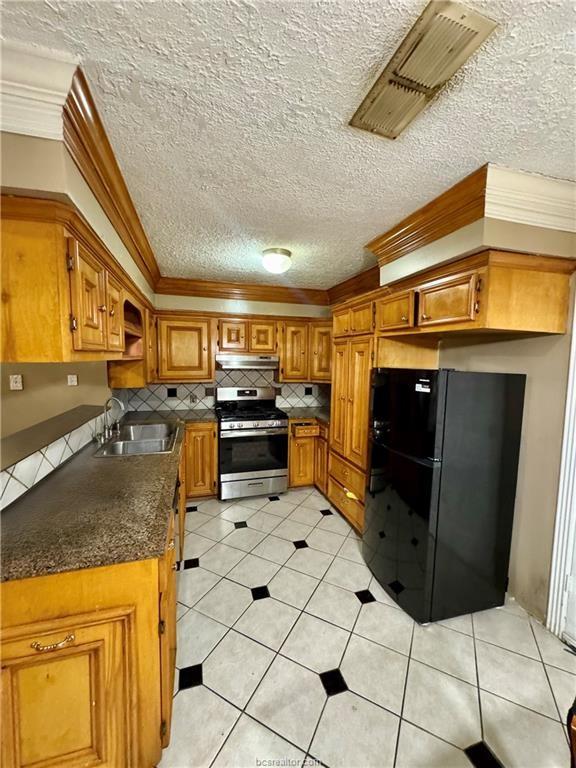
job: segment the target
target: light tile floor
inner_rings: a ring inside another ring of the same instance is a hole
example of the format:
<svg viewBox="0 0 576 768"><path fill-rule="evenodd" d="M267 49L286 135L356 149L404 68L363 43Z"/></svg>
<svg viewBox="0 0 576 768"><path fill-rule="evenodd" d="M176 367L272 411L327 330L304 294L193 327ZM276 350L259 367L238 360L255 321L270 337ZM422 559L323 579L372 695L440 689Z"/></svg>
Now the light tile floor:
<svg viewBox="0 0 576 768"><path fill-rule="evenodd" d="M420 626L395 605L364 565L359 537L316 489L298 489L273 500L264 497L233 502L207 501L189 504L186 517L185 558L178 574L178 654L171 744L164 752L160 768L255 768L259 765L301 766L318 764L333 768L444 768L500 764L506 768L566 768L570 760L563 722L576 693L576 656L512 600L503 607L426 626ZM485 744L497 759L486 763Z"/></svg>

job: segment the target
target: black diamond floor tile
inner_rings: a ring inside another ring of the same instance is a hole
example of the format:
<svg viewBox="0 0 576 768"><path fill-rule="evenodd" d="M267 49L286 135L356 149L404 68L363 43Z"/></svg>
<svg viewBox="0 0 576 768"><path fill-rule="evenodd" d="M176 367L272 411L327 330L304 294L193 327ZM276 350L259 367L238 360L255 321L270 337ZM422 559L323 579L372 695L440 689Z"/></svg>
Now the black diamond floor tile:
<svg viewBox="0 0 576 768"><path fill-rule="evenodd" d="M187 506L186 508L186 512L193 512L198 511L198 507L195 505L191 506Z"/></svg>
<svg viewBox="0 0 576 768"><path fill-rule="evenodd" d="M329 509L324 509L320 510L321 514L325 516L328 516L333 514L331 510Z"/></svg>
<svg viewBox="0 0 576 768"><path fill-rule="evenodd" d="M253 600L258 600L271 597L267 586L259 586L251 589Z"/></svg>
<svg viewBox="0 0 576 768"><path fill-rule="evenodd" d="M390 582L389 586L393 591L396 594L400 594L405 589L404 585L399 582L398 580L393 580L395 581Z"/></svg>
<svg viewBox="0 0 576 768"><path fill-rule="evenodd" d="M373 602L376 600L372 593L367 589L364 590L356 591L355 594L359 601L363 604Z"/></svg>
<svg viewBox="0 0 576 768"><path fill-rule="evenodd" d="M328 696L332 696L347 691L348 687L339 669L334 669L321 673L320 674L320 678L323 685Z"/></svg>
<svg viewBox="0 0 576 768"><path fill-rule="evenodd" d="M202 664L182 668L179 673L178 689L182 690L202 685L203 681Z"/></svg>
<svg viewBox="0 0 576 768"><path fill-rule="evenodd" d="M269 501L276 501L280 500L280 497L275 495L273 496L269 496Z"/></svg>
<svg viewBox="0 0 576 768"><path fill-rule="evenodd" d="M497 758L486 744L485 742L481 741L472 745L471 745L464 750L465 753L472 765L476 768L504 768L503 764Z"/></svg>
<svg viewBox="0 0 576 768"><path fill-rule="evenodd" d="M234 527L237 529L246 528L247 526L247 522L245 521L234 522Z"/></svg>
<svg viewBox="0 0 576 768"><path fill-rule="evenodd" d="M305 540L298 540L293 542L294 545L296 549L299 549L306 548L309 546Z"/></svg>
<svg viewBox="0 0 576 768"><path fill-rule="evenodd" d="M199 567L199 559L197 558L190 558L192 559L187 559L183 561L183 568L186 569L195 568Z"/></svg>

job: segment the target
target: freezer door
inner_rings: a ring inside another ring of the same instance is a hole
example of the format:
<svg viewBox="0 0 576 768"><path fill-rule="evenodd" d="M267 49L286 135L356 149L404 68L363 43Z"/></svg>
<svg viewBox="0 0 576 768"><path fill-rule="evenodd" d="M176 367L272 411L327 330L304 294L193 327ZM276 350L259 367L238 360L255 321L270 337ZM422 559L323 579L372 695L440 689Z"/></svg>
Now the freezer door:
<svg viewBox="0 0 576 768"><path fill-rule="evenodd" d="M443 396L445 385L445 372L439 371L404 369L377 369L373 375L372 398L372 425L377 439L392 449L416 458L439 458L441 453Z"/></svg>
<svg viewBox="0 0 576 768"><path fill-rule="evenodd" d="M365 529L363 537L363 557L378 581L392 599L419 622L429 621L432 589L432 576L435 548L436 507L440 464L428 461L416 461L373 443L371 467L365 505Z"/></svg>

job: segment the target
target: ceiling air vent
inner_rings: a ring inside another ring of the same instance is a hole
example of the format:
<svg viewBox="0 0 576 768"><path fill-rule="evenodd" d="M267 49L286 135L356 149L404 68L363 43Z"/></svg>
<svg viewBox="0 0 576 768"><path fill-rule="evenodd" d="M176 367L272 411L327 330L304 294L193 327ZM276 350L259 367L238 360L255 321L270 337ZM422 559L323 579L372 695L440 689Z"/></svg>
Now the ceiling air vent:
<svg viewBox="0 0 576 768"><path fill-rule="evenodd" d="M350 121L350 125L392 139L396 138L486 39L496 27L497 23L460 3L449 0L432 0L412 28Z"/></svg>

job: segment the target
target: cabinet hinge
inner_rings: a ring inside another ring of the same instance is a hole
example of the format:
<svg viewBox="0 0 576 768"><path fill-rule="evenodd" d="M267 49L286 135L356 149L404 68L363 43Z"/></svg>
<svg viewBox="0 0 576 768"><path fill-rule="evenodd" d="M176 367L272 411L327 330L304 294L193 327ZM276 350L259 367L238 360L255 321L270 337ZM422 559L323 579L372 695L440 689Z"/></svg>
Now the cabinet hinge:
<svg viewBox="0 0 576 768"><path fill-rule="evenodd" d="M72 256L67 254L66 259L66 266L68 271L73 271L74 269L74 261Z"/></svg>
<svg viewBox="0 0 576 768"><path fill-rule="evenodd" d="M166 736L167 732L167 724L165 720L162 720L161 723L160 730L160 734L162 738Z"/></svg>
<svg viewBox="0 0 576 768"><path fill-rule="evenodd" d="M160 635L164 634L165 632L166 627L165 622L164 620L160 620L158 624L158 631Z"/></svg>
<svg viewBox="0 0 576 768"><path fill-rule="evenodd" d="M371 354L371 362L374 362L374 356L375 358L374 352L372 349Z"/></svg>
<svg viewBox="0 0 576 768"><path fill-rule="evenodd" d="M483 281L481 277L479 277L477 281L476 287L476 291L479 292L482 290L483 286Z"/></svg>
<svg viewBox="0 0 576 768"><path fill-rule="evenodd" d="M70 315L69 321L70 325L70 330L75 332L78 328L77 320L75 316L74 315Z"/></svg>

